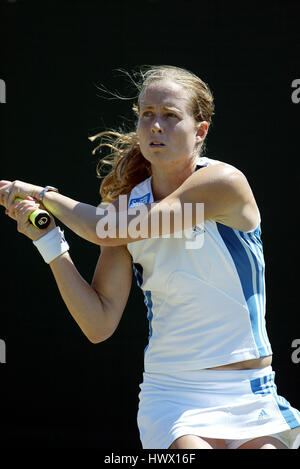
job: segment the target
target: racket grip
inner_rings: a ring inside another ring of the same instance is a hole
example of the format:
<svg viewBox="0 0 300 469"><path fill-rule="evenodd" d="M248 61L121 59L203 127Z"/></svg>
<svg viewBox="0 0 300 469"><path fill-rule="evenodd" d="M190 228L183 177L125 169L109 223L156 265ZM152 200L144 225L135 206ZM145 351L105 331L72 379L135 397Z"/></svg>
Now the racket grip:
<svg viewBox="0 0 300 469"><path fill-rule="evenodd" d="M47 211L40 209L36 209L31 213L29 217L29 221L38 229L46 229L49 225L51 221L51 219L50 215ZM18 198L15 198L15 201L21 201L25 199L20 198L16 197Z"/></svg>

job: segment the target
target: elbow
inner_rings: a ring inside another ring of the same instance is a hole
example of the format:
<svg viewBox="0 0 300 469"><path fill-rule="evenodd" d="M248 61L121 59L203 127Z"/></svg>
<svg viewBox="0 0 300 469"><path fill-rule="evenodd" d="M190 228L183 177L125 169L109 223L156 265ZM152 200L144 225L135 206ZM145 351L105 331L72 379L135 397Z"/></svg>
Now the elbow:
<svg viewBox="0 0 300 469"><path fill-rule="evenodd" d="M98 344L105 341L111 337L113 333L113 330L111 333L107 334L101 334L97 335L97 334L88 335L86 334L87 339L93 344Z"/></svg>
<svg viewBox="0 0 300 469"><path fill-rule="evenodd" d="M101 338L92 336L91 338L91 336L87 336L88 339L90 343L94 344L98 344L105 341L107 339L105 338Z"/></svg>
<svg viewBox="0 0 300 469"><path fill-rule="evenodd" d="M85 329L85 334L90 342L93 344L98 344L105 341L111 337L114 333L118 325L119 321L115 321L110 313L106 315L106 311L102 302L101 309L94 320L89 326L89 327ZM97 294L98 299L101 301L101 297Z"/></svg>
<svg viewBox="0 0 300 469"><path fill-rule="evenodd" d="M90 343L94 344L98 344L104 341L106 339L101 339L97 337L91 336L86 336Z"/></svg>

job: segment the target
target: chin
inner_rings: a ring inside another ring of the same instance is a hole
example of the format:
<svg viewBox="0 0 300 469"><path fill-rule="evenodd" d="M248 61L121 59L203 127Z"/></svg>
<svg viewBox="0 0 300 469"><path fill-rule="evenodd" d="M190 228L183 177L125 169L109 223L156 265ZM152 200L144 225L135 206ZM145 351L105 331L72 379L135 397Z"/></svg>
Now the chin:
<svg viewBox="0 0 300 469"><path fill-rule="evenodd" d="M166 156L168 155L158 154L159 153L151 155L149 158L147 158L151 163L152 164L159 166L165 165L170 163L173 161L172 157Z"/></svg>

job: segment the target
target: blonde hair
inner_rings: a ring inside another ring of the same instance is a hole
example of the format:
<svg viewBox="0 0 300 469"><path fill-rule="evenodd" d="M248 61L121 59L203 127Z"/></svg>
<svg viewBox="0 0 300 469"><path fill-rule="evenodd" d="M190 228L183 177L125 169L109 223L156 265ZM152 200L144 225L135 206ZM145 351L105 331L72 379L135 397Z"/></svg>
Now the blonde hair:
<svg viewBox="0 0 300 469"><path fill-rule="evenodd" d="M98 177L103 178L100 189L100 193L103 202L111 202L116 199L122 194L128 194L138 184L151 175L151 164L145 159L140 150L136 131L128 132L119 132L110 130L101 132L89 138L92 142L100 137L100 144L93 150L93 154L104 148L109 148L110 152L106 157L99 160L97 167L97 173ZM156 81L167 79L179 84L190 93L191 101L191 110L196 122L206 121L210 126L214 108L213 96L207 84L194 74L184 69L173 66L149 66L132 75L127 74L138 90L137 103L133 105L133 110L138 118L139 112L140 98L145 89L152 83ZM198 156L205 151L205 145L203 141L197 149ZM102 171L106 164L112 168L108 174L104 175Z"/></svg>

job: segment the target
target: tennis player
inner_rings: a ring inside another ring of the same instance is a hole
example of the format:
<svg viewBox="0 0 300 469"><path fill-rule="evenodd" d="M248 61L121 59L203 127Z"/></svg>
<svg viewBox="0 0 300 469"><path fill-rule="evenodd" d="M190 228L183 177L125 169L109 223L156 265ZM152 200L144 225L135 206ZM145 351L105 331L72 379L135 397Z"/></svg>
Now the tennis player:
<svg viewBox="0 0 300 469"><path fill-rule="evenodd" d="M49 186L45 188L18 181L1 181L0 202L6 207L8 215L17 221L18 231L30 238L50 267L67 308L90 341L96 343L106 340L117 328L129 295L133 271L144 294L149 322L149 342L145 351L145 367L139 395L138 425L143 448L168 449L294 449L300 446L300 413L277 393L272 366L272 352L265 325L265 299L264 258L261 239L260 214L252 191L244 174L231 165L203 156L205 141L214 111L213 96L208 86L190 71L171 66L155 66L143 70L138 85L138 99L134 109L137 114L137 126L131 133L103 132L94 137L102 139L96 150L109 147L112 153L102 162L113 165L111 171L103 179L100 192L108 214L116 215L105 233L98 229L101 216L95 207L70 199ZM91 285L82 278L69 255L69 246L60 227L55 224L54 217L84 238L102 247ZM204 224L193 216L186 229L178 232L174 223L176 210L184 216L186 204L204 204ZM40 204L53 215L50 226L44 231L35 229L27 219ZM166 212L172 206L176 209L168 227L154 226L152 215ZM140 224L146 226L143 235L135 236L129 231L139 206L141 211ZM203 236L201 246L195 249L186 244ZM124 195L126 199L125 217L120 205ZM26 200L15 203L16 196Z"/></svg>

